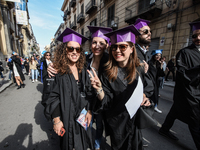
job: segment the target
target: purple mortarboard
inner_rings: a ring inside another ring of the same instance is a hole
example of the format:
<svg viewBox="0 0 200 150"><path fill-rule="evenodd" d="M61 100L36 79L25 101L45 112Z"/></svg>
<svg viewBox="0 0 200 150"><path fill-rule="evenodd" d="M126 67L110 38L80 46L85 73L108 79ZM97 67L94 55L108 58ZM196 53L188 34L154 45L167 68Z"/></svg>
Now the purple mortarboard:
<svg viewBox="0 0 200 150"><path fill-rule="evenodd" d="M135 37L136 35L140 35L139 31L136 29L134 25L130 25L130 26L117 30L114 31L109 33L105 34L104 35L110 38L111 42L111 44L114 44L120 42L131 42L135 43Z"/></svg>
<svg viewBox="0 0 200 150"><path fill-rule="evenodd" d="M138 29L138 30L144 26L149 26L147 25L151 22L150 21L142 19L138 18L140 19L137 19L135 23L134 22L134 27L135 25L136 29Z"/></svg>
<svg viewBox="0 0 200 150"><path fill-rule="evenodd" d="M103 35L112 31L112 28L103 27L91 26L87 26L90 31L92 34L92 38L95 37L100 37L104 39L109 43L110 39L111 38L109 38Z"/></svg>
<svg viewBox="0 0 200 150"><path fill-rule="evenodd" d="M194 22L190 23L191 28L192 26L192 31L194 31L200 29L200 21L196 22Z"/></svg>
<svg viewBox="0 0 200 150"><path fill-rule="evenodd" d="M162 54L163 49L159 49L157 50L153 50L151 53L152 56L159 53Z"/></svg>
<svg viewBox="0 0 200 150"><path fill-rule="evenodd" d="M68 28L67 27L57 39L59 41L60 41L64 43L70 41L74 41L79 43L80 45L87 41L88 39L82 35L76 32L75 31Z"/></svg>

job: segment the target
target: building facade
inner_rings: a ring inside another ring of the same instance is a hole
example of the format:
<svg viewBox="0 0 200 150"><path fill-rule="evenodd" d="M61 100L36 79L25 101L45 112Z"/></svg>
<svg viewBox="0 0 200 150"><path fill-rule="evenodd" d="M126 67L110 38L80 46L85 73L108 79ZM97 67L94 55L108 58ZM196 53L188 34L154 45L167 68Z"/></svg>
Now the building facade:
<svg viewBox="0 0 200 150"><path fill-rule="evenodd" d="M168 60L178 52L182 48L191 44L191 29L188 23L195 21L200 20L200 0L122 0L64 0L63 4L61 8L63 12L64 29L68 27L89 38L91 36L89 31L87 27L89 25L95 26L112 27L114 30L125 27L135 22L137 18L145 19L152 21L149 25L152 31L152 41L149 50L151 51L155 49L163 49L163 54ZM89 52L90 48L90 40L83 45L84 50Z"/></svg>
<svg viewBox="0 0 200 150"><path fill-rule="evenodd" d="M2 61L6 58L10 57L13 51L17 52L20 56L29 57L31 56L33 52L39 54L40 52L39 46L34 36L32 28L30 23L29 22L30 16L29 18L28 7L28 0L23 0L24 4L23 8L26 12L27 16L27 23L25 24L21 24L17 22L17 18L16 9L18 10L20 8L14 4L17 4L13 1L0 0L0 60Z"/></svg>

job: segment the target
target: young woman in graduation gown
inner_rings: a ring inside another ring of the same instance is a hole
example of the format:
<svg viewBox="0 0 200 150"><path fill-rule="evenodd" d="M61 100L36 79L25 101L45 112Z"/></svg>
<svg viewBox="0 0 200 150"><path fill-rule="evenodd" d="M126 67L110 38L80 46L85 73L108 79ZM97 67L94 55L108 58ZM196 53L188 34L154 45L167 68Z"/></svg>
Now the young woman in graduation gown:
<svg viewBox="0 0 200 150"><path fill-rule="evenodd" d="M104 70L104 65L107 63L109 55L108 54L106 51L107 47L108 48L110 40L108 37L104 36L105 33L108 33L112 31L112 28L101 27L93 26L87 26L90 31L92 35L91 34L92 39L91 48L92 53L86 57L87 65L87 69L91 71L89 72L92 72L92 68L94 69L98 76L99 77L103 74ZM96 150L100 150L100 146L101 144L103 131L104 127L103 120L103 113L99 113L97 114L93 114L93 117L96 123L96 127L95 142L94 146Z"/></svg>
<svg viewBox="0 0 200 150"><path fill-rule="evenodd" d="M63 137L61 137L61 150L85 150L89 148L93 150L93 144L92 140L91 127L89 127L92 118L90 106L90 100L94 98L95 95L93 94L92 89L89 78L86 68L85 63L85 55L80 45L86 38L72 30L67 28L60 36L61 37L57 38L63 42L56 51L54 55L54 59L53 63L56 70L57 68L58 73L55 77L55 80L53 84L53 89L51 92L47 101L45 101L45 116L49 119L53 119L53 129L60 137L61 133L61 128L65 128L65 133ZM77 121L77 119L84 108L87 110L86 119L88 128L87 130L80 125ZM79 42L81 38L82 42Z"/></svg>
<svg viewBox="0 0 200 150"><path fill-rule="evenodd" d="M99 101L96 102L95 107L96 112L105 111L106 115L106 119L108 123L110 130L111 146L113 150L141 150L143 146L142 141L141 131L137 127L136 117L137 113L131 117L125 105L126 103L134 92L138 85L140 78L143 80L144 76L144 70L140 66L140 65L134 45L135 41L135 34L139 34L135 27L131 25L125 28L106 34L111 40L111 46L109 50L109 59L106 65L105 72L102 76L100 80L97 75L93 72L94 76L88 71L91 77L91 83L96 90ZM138 107L137 105L136 112L140 105L144 105L149 106L150 104L149 100L146 98L144 93L141 93L141 102Z"/></svg>

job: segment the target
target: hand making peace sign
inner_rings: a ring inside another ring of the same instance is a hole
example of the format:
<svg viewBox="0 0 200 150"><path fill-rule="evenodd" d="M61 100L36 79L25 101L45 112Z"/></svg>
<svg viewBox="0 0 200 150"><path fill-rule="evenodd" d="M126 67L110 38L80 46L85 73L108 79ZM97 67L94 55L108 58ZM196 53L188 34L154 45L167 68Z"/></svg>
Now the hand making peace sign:
<svg viewBox="0 0 200 150"><path fill-rule="evenodd" d="M98 77L95 71L93 70L95 69L92 69L93 75L88 69L87 72L89 73L90 77L91 85L92 85L94 89L96 89L97 92L101 90L102 90L102 86L101 82Z"/></svg>

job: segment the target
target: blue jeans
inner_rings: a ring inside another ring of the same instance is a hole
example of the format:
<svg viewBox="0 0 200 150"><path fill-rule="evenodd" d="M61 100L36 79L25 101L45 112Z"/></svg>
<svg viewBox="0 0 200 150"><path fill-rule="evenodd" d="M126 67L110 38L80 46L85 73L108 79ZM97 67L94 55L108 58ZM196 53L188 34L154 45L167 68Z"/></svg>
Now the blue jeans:
<svg viewBox="0 0 200 150"><path fill-rule="evenodd" d="M1 78L4 78L3 74L0 70Z"/></svg>
<svg viewBox="0 0 200 150"><path fill-rule="evenodd" d="M36 79L37 81L38 77L37 70L31 69L32 80Z"/></svg>
<svg viewBox="0 0 200 150"><path fill-rule="evenodd" d="M99 149L101 144L102 137L103 131L103 120L101 112L100 114L94 114L94 118L96 119L96 129L95 144L95 149Z"/></svg>
<svg viewBox="0 0 200 150"><path fill-rule="evenodd" d="M10 70L9 73L9 78L11 81L12 70Z"/></svg>
<svg viewBox="0 0 200 150"><path fill-rule="evenodd" d="M163 90L164 85L164 81L165 77L161 77L159 78L160 82L160 88L162 88Z"/></svg>

